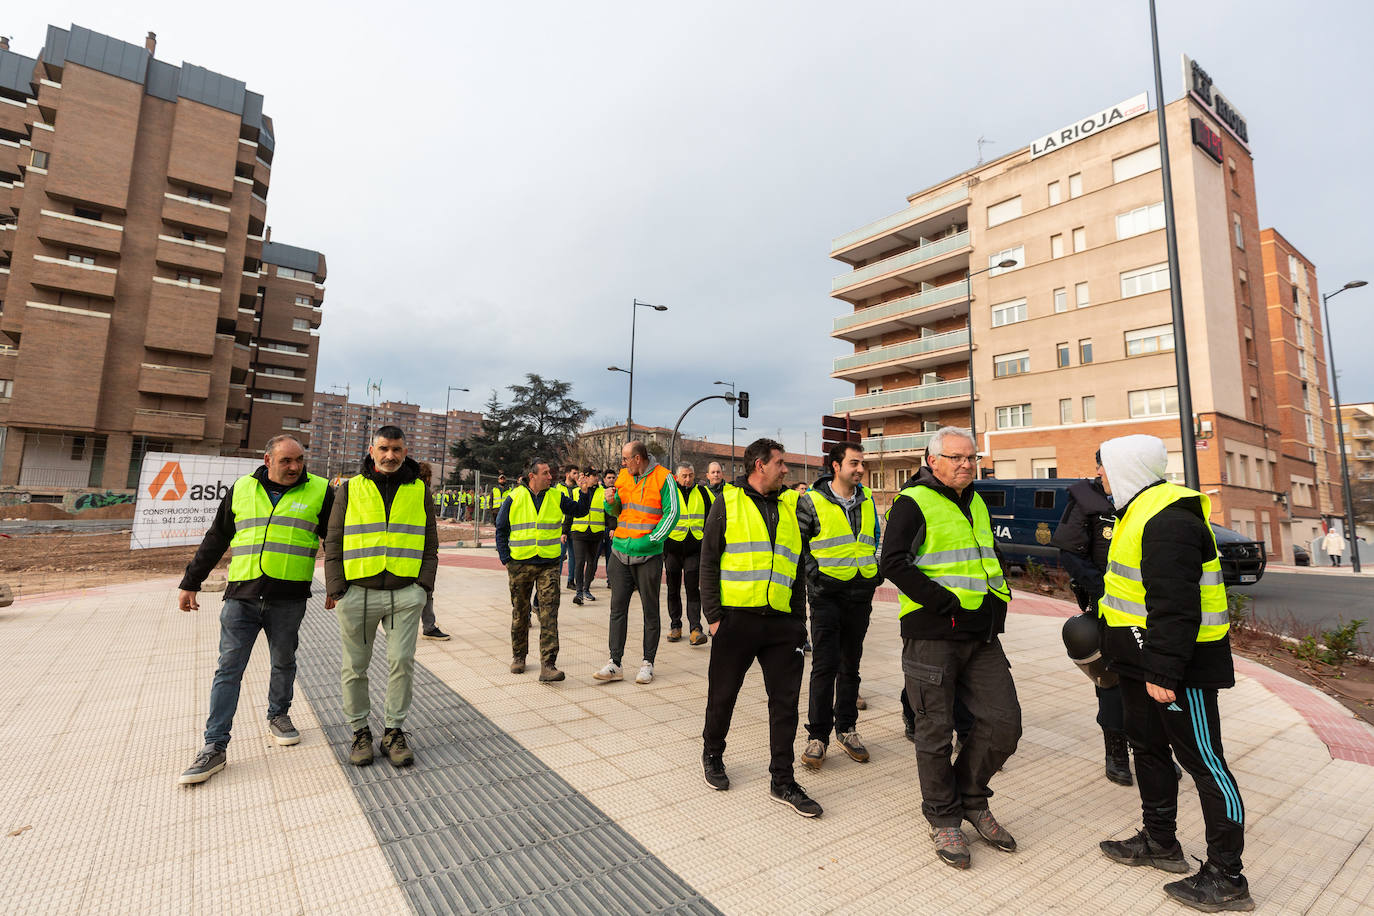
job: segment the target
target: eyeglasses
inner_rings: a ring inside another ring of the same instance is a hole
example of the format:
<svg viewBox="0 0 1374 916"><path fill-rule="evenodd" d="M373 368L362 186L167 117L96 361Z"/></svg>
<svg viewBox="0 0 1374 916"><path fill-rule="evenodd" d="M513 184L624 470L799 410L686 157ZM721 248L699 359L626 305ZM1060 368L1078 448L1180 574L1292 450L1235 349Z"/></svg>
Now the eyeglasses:
<svg viewBox="0 0 1374 916"><path fill-rule="evenodd" d="M967 465L971 466L976 464L977 460L976 456L970 455L958 455L938 454L937 456L957 465Z"/></svg>

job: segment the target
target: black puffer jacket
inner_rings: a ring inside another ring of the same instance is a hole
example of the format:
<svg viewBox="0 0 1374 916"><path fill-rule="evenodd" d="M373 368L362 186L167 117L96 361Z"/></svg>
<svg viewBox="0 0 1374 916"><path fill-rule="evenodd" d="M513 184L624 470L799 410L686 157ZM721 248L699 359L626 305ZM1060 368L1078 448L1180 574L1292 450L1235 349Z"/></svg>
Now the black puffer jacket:
<svg viewBox="0 0 1374 916"><path fill-rule="evenodd" d="M1116 522L1115 510L1099 479L1078 481L1069 488L1069 500L1051 541L1052 545L1060 548L1060 561L1069 575L1081 609L1094 606L1103 593L1103 574L1107 566L1107 554L1110 547L1110 535Z"/></svg>
<svg viewBox="0 0 1374 916"><path fill-rule="evenodd" d="M1146 628L1106 627L1102 649L1110 668L1121 675L1169 689L1187 686L1202 688L1226 688L1234 686L1234 670L1228 636L1219 641L1199 643L1195 640L1201 623L1201 598L1199 586L1203 564L1217 555L1212 535L1197 497L1182 499L1157 514L1146 524L1143 532L1141 572L1146 592ZM1124 519L1129 503L1119 513Z"/></svg>
<svg viewBox="0 0 1374 916"><path fill-rule="evenodd" d="M981 639L988 640L1004 630L1007 605L1001 598L989 592L978 609L965 610L951 592L931 579L914 564L913 557L925 539L926 531L925 519L919 505L910 497L898 495L889 511L886 531L883 539L880 569L882 575L908 597L922 605L918 611L900 617L901 634L904 639L933 639L950 640ZM918 474L909 480L903 489L915 486L928 487L955 504L966 518L972 519L970 507L975 491L970 485L960 495L939 481L928 467L922 467Z"/></svg>
<svg viewBox="0 0 1374 916"><path fill-rule="evenodd" d="M424 551L418 577L401 577L385 571L373 576L351 581L346 578L343 565L343 535L348 499L348 488L346 482L335 489L335 501L326 538L324 567L327 595L338 598L353 584L367 588L397 591L417 582L428 592L433 593L437 568L438 539L435 508L427 488L425 496L426 530ZM419 478L419 465L408 456L396 473L384 474L375 469L371 456L363 459L362 474L376 484L388 514L394 497L399 488Z"/></svg>

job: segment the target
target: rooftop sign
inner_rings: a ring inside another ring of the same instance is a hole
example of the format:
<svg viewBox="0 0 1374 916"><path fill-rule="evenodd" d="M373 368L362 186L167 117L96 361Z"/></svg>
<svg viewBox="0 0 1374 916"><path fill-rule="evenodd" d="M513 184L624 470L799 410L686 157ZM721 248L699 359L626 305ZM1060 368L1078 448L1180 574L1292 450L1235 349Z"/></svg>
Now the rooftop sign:
<svg viewBox="0 0 1374 916"><path fill-rule="evenodd" d="M1050 133L1033 142L1031 146L1031 158L1034 159L1114 126L1148 111L1148 98L1146 92L1105 109L1059 130Z"/></svg>
<svg viewBox="0 0 1374 916"><path fill-rule="evenodd" d="M1246 120L1221 92L1214 88L1212 79L1203 68L1185 54L1182 57L1183 78L1185 90L1209 111L1241 144L1249 152L1248 129Z"/></svg>

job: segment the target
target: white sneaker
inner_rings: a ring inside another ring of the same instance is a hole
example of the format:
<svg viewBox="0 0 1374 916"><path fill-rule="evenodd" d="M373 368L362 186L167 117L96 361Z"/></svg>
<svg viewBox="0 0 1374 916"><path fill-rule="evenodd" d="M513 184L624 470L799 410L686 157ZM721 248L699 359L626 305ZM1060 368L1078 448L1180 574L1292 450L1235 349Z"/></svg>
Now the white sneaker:
<svg viewBox="0 0 1374 916"><path fill-rule="evenodd" d="M642 665L635 679L635 683L643 685L651 683L654 677L653 670L653 663L645 660Z"/></svg>
<svg viewBox="0 0 1374 916"><path fill-rule="evenodd" d="M615 681L619 681L623 680L623 672L621 667L613 662L608 662L605 666L593 674L594 679L605 682Z"/></svg>

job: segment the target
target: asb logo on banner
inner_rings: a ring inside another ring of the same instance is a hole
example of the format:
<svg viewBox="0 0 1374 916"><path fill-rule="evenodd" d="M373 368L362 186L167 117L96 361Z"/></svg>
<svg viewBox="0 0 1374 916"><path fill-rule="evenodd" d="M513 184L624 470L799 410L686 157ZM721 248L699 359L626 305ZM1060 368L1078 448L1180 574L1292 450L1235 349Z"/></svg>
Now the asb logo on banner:
<svg viewBox="0 0 1374 916"><path fill-rule="evenodd" d="M199 544L213 520L222 500L231 493L235 479L261 467L261 460L200 455L159 453L146 455L142 462L131 541L131 549Z"/></svg>

